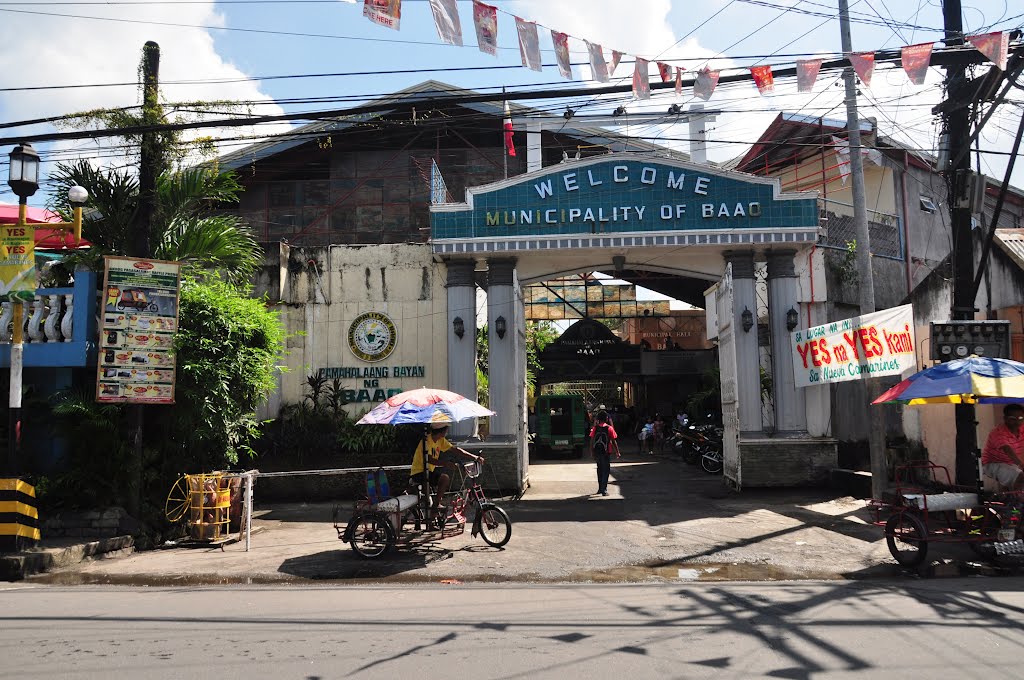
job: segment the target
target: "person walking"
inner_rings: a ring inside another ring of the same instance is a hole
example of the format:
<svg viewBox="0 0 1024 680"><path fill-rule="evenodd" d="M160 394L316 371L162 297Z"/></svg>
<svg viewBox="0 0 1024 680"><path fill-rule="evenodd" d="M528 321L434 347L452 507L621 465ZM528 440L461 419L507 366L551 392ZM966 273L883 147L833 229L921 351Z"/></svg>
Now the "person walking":
<svg viewBox="0 0 1024 680"><path fill-rule="evenodd" d="M590 452L596 463L598 486L598 494L604 497L608 495L607 487L610 473L610 461L613 454L617 459L621 456L617 441L617 434L613 426L609 423L608 414L604 411L600 411L597 415L596 422L590 433Z"/></svg>

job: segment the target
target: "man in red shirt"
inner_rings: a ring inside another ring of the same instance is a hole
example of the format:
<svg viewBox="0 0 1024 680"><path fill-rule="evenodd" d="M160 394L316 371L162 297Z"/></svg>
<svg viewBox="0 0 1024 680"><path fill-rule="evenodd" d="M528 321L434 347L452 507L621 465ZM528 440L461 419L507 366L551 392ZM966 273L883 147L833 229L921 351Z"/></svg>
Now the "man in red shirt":
<svg viewBox="0 0 1024 680"><path fill-rule="evenodd" d="M1024 466L1022 459L1024 452L1024 429L1021 424L1024 420L1024 407L1020 404L1009 404L1003 410L1004 422L991 431L982 453L983 474L996 480L1001 490L1019 490L1024 488L1024 477L1022 473Z"/></svg>
<svg viewBox="0 0 1024 680"><path fill-rule="evenodd" d="M590 451L597 464L598 494L608 496L607 486L610 473L610 462L611 456L620 457L620 453L617 442L617 434L614 428L610 423L607 412L602 410L597 415L597 421L590 433Z"/></svg>

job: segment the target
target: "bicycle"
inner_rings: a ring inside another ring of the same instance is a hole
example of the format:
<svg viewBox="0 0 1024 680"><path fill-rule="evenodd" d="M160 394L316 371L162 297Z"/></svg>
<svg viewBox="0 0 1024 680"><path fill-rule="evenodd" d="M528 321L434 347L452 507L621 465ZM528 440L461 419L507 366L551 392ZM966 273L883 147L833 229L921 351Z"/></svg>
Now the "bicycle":
<svg viewBox="0 0 1024 680"><path fill-rule="evenodd" d="M431 518L430 489L421 484L404 494L371 503L367 500L357 502L352 515L343 528L337 521L336 514L334 525L341 540L348 543L359 556L366 559L377 558L389 552L400 540L408 543L417 536L429 539L441 539L461 535L467 523L471 524L471 537L479 535L490 546L500 548L507 544L511 537L511 522L504 510L488 499L479 481L482 465L476 461L459 466L462 478L459 490L445 494L444 514L435 518Z"/></svg>

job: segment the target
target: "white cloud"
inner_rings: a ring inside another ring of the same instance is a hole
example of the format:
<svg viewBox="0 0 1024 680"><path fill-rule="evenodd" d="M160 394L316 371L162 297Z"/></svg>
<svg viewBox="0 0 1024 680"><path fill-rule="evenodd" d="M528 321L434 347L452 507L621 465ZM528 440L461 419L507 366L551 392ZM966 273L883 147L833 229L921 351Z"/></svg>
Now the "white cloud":
<svg viewBox="0 0 1024 680"><path fill-rule="evenodd" d="M75 85L98 85L93 87L0 92L0 120L15 121L54 116L100 108L128 107L140 103L138 86L98 87L110 83L136 83L144 43L151 39L161 47L160 73L161 89L164 101L248 100L270 102L257 83L246 79L246 74L218 55L210 30L186 26L223 25L223 16L215 11L214 2L200 3L101 6L93 5L38 7L31 13L0 12L0 66L6 88ZM2 130L0 135L5 137L54 131L52 124ZM83 151L108 145L104 140L66 144ZM180 82L212 79L238 80L213 86ZM273 103L258 108L258 113L279 113L283 110ZM176 26L90 19L85 17L177 24ZM223 133L238 136L240 128ZM26 50L16 49L17 44L26 43ZM284 124L277 131L288 129Z"/></svg>

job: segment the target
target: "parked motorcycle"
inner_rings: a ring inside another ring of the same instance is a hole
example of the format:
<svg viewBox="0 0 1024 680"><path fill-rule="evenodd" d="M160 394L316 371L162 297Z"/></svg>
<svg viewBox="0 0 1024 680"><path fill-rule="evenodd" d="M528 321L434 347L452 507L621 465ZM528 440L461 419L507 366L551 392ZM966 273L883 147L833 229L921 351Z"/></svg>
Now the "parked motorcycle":
<svg viewBox="0 0 1024 680"><path fill-rule="evenodd" d="M715 438L711 429L707 426L700 426L690 425L674 432L671 439L673 449L686 463L696 465L707 452L717 449L721 450L721 440Z"/></svg>

